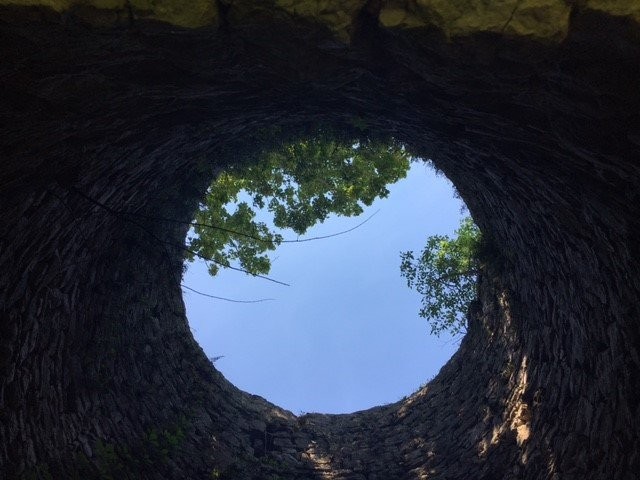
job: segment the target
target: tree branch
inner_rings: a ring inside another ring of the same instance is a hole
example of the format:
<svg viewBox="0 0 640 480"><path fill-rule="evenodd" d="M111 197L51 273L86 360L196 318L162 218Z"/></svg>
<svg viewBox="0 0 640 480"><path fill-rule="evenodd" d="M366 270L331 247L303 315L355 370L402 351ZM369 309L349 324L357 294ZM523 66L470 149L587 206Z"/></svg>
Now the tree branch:
<svg viewBox="0 0 640 480"><path fill-rule="evenodd" d="M204 296L209 298L221 300L234 303L244 303L242 304L258 303L276 300L272 298L259 299L257 300L240 300L227 298L204 293L194 289L186 285L181 283L181 287L186 289L199 295Z"/></svg>
<svg viewBox="0 0 640 480"><path fill-rule="evenodd" d="M143 225L131 219L124 218L124 220L137 226L148 234L159 243L172 246L188 252L199 258L215 263L229 269L245 273L255 277L260 278L279 284L286 286L291 286L288 284L266 276L252 273L246 270L229 265L204 256L190 249L182 244L177 244L164 240L160 238ZM122 217L127 215L126 213L122 213L87 195L75 187L70 187L70 191L71 191L82 197L113 215L118 217ZM140 216L144 218L146 216Z"/></svg>
<svg viewBox="0 0 640 480"><path fill-rule="evenodd" d="M127 212L120 212L118 214L136 216L146 219L193 226L194 227L208 228L217 230L234 235L240 236L264 243L273 243L272 241L246 233L218 226L204 223L184 221L170 218L153 216L139 213ZM300 239L284 239L279 243L301 243L335 237L349 233L360 227L369 221L373 217L381 210L378 210L363 221L350 229L327 235Z"/></svg>

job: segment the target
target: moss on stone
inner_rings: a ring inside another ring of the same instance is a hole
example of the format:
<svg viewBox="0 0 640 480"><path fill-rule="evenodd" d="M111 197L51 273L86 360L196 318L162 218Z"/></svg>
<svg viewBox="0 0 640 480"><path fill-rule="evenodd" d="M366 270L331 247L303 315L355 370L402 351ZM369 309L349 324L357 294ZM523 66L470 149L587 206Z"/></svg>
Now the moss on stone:
<svg viewBox="0 0 640 480"><path fill-rule="evenodd" d="M403 8L397 5L393 5L381 10L379 16L379 20L382 26L390 28L396 27L401 28L406 28L423 27L427 25L424 19L414 11Z"/></svg>
<svg viewBox="0 0 640 480"><path fill-rule="evenodd" d="M504 32L512 35L532 37L534 38L559 40L565 37L568 31L571 8L564 1L552 0L525 0L520 2L504 28Z"/></svg>
<svg viewBox="0 0 640 480"><path fill-rule="evenodd" d="M69 3L76 5L89 5L99 9L124 9L126 6L126 0L82 0L80 1L70 1Z"/></svg>
<svg viewBox="0 0 640 480"><path fill-rule="evenodd" d="M411 28L432 26L441 29L449 37L464 36L479 32L493 32L548 41L558 41L565 37L569 27L570 2L561 0L388 0L380 12L379 19L382 26L390 28ZM242 1L242 16L250 16L250 11L278 8L292 15L316 20L330 28L340 40L349 41L354 18L365 5L366 0L275 0L265 5L262 0ZM210 0L129 0L136 17L152 19L183 27L194 28L217 24L218 15L216 3ZM0 0L0 5L44 6L60 12L79 5L108 10L123 10L126 4L126 0ZM636 0L585 0L584 7L618 16L630 16L640 23L640 2Z"/></svg>
<svg viewBox="0 0 640 480"><path fill-rule="evenodd" d="M130 4L136 17L152 19L183 27L194 28L216 24L218 15L216 4L210 0L191 0L187 2L180 0L130 0ZM37 6L42 6L50 8L58 12L64 11L76 6L87 6L105 10L123 10L126 6L126 0L0 0L0 5Z"/></svg>
<svg viewBox="0 0 640 480"><path fill-rule="evenodd" d="M476 0L418 0L414 3L403 1L392 2L380 12L380 21L383 26L406 28L433 26L440 28L450 37L467 35L478 32L490 32L503 33L514 36L522 36L541 39L562 39L568 30L570 7L562 0L498 0L487 2Z"/></svg>
<svg viewBox="0 0 640 480"><path fill-rule="evenodd" d="M191 0L187 3L182 0L130 0L132 6L136 14L146 14L150 18L183 27L196 28L215 24L217 20L218 14L215 3L210 0Z"/></svg>
<svg viewBox="0 0 640 480"><path fill-rule="evenodd" d="M42 6L50 8L58 12L60 12L68 9L71 4L71 0L0 0L0 5L6 5L29 6Z"/></svg>
<svg viewBox="0 0 640 480"><path fill-rule="evenodd" d="M351 28L354 18L360 10L364 7L366 0L275 0L276 5L289 13L303 17L315 19L326 25L335 33L337 37L345 41L349 40L351 32Z"/></svg>
<svg viewBox="0 0 640 480"><path fill-rule="evenodd" d="M629 16L633 18L638 22L640 22L640 1L636 0L586 0L586 6L591 9L605 12L617 16Z"/></svg>

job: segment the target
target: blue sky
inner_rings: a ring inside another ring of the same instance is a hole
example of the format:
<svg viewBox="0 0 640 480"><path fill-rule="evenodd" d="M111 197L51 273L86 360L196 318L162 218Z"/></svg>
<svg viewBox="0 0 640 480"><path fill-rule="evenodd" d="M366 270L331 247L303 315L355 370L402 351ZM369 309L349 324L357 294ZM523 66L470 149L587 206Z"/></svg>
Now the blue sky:
<svg viewBox="0 0 640 480"><path fill-rule="evenodd" d="M207 298L184 289L183 295L192 332L208 356L225 356L215 363L224 376L241 389L260 396L296 414L304 412L347 413L399 400L433 377L457 349L458 341L447 336L432 337L425 319L418 317L420 298L418 293L408 289L399 271L400 250L421 250L428 235L451 234L460 224L462 202L454 197L451 183L422 162L415 162L406 179L389 187L390 197L377 201L358 218L333 217L308 231L306 237L330 234L351 228L376 211L376 215L359 228L342 236L300 244L283 244L274 252L270 276L292 285L288 287L227 270L212 279L202 262L190 264L183 283L192 288L214 295L238 299L274 298L272 302L237 304ZM285 232L285 238L291 238L296 234Z"/></svg>

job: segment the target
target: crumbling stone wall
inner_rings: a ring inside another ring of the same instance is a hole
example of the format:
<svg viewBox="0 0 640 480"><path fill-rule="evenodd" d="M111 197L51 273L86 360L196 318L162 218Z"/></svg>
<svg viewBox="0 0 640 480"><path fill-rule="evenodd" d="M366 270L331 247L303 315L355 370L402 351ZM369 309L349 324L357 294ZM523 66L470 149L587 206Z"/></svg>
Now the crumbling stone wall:
<svg viewBox="0 0 640 480"><path fill-rule="evenodd" d="M527 22L527 9L464 10L457 17L438 2L330 2L314 11L309 2L218 2L183 11L168 0L140 7L140 2L51 3L55 8L3 6L0 17L1 138L0 199L0 473L7 478L283 478L290 479L547 478L632 479L640 469L639 251L640 37L634 2L569 4L550 1L527 5L539 24ZM417 155L432 158L454 183L493 246L493 257L481 282L481 298L470 313L471 329L458 352L429 385L399 403L349 415L294 415L233 387L212 367L188 330L179 285L186 223L211 177L228 163L285 135L299 137L319 124L353 136L400 139Z"/></svg>

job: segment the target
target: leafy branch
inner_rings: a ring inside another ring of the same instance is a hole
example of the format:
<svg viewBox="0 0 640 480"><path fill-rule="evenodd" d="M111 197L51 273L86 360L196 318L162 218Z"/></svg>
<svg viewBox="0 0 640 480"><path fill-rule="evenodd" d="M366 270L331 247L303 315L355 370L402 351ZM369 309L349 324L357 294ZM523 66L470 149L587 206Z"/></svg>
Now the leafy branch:
<svg viewBox="0 0 640 480"><path fill-rule="evenodd" d="M187 240L187 261L203 256L210 261L209 273L214 276L223 268L238 269L252 275L265 275L270 271L271 263L268 253L284 243L299 243L329 238L350 232L367 222L371 217L350 229L334 234L303 239L288 240L264 223L256 219L256 210L262 209L272 216L272 223L276 228L293 230L297 235L304 235L310 227L325 220L329 215L352 216L362 214L364 206L371 205L375 199L386 197L389 193L387 186L406 176L411 159L402 146L375 144L371 142L339 142L319 136L283 145L274 151L262 152L253 164L225 171L212 182L191 226L192 232Z"/></svg>
<svg viewBox="0 0 640 480"><path fill-rule="evenodd" d="M401 252L401 275L406 279L408 287L414 289L422 295L422 305L418 315L427 319L430 324L432 334L439 335L446 331L454 335L466 332L466 315L470 304L477 296L477 278L480 272L479 252L482 239L481 232L469 216L462 220L454 238L438 235L428 236L426 246L418 257L411 251Z"/></svg>

